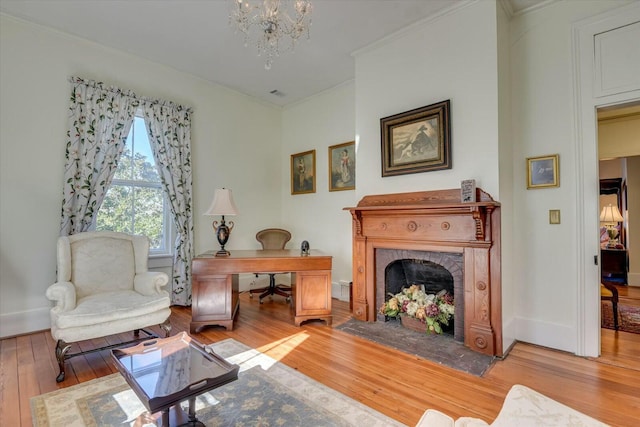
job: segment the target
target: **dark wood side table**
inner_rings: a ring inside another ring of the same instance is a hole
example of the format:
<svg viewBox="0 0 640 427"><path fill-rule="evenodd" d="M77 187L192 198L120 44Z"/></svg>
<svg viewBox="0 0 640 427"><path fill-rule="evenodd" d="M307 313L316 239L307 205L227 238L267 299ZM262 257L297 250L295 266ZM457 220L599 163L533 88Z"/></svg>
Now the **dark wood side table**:
<svg viewBox="0 0 640 427"><path fill-rule="evenodd" d="M619 284L627 284L628 264L628 254L626 249L603 248L601 251L601 277L602 281L613 282Z"/></svg>

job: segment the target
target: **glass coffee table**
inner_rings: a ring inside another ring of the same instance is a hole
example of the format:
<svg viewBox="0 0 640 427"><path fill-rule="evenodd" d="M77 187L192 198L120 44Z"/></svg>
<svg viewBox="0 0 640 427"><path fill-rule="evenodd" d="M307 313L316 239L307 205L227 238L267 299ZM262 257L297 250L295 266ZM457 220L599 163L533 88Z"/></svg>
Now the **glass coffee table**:
<svg viewBox="0 0 640 427"><path fill-rule="evenodd" d="M163 427L184 426L205 426L195 418L195 400L198 395L238 379L239 366L231 364L218 355L210 351L183 332L170 338L149 340L133 347L111 350L117 368L151 414L162 412L161 422ZM189 401L188 419L184 423L185 417L179 402Z"/></svg>

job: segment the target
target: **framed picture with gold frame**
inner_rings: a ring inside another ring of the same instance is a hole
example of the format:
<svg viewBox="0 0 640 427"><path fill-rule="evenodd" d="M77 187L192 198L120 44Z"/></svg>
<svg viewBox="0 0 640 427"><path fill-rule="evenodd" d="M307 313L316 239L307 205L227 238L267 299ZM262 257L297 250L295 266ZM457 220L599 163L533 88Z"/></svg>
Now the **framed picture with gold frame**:
<svg viewBox="0 0 640 427"><path fill-rule="evenodd" d="M559 157L558 153L553 155L549 155L527 158L527 189L559 187Z"/></svg>
<svg viewBox="0 0 640 427"><path fill-rule="evenodd" d="M448 169L452 169L451 152L450 99L441 102L380 119L381 133L382 177Z"/></svg>
<svg viewBox="0 0 640 427"><path fill-rule="evenodd" d="M355 190L356 169L355 156L355 142L351 141L331 146L328 148L329 180L329 191Z"/></svg>
<svg viewBox="0 0 640 427"><path fill-rule="evenodd" d="M291 155L291 195L310 193L316 193L316 150L310 150L308 151Z"/></svg>

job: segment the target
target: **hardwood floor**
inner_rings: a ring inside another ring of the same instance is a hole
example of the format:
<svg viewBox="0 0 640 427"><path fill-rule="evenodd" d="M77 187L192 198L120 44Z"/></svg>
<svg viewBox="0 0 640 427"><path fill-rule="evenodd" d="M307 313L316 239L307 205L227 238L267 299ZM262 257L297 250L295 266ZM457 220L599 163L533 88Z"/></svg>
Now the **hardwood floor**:
<svg viewBox="0 0 640 427"><path fill-rule="evenodd" d="M311 322L297 328L283 298L276 297L261 304L242 293L239 315L234 330L229 332L219 327L208 327L193 336L204 344L227 338L233 338L259 350L312 378L409 426L415 425L426 408L438 409L454 417L475 416L490 422L498 414L507 391L514 384L524 384L556 400L614 426L635 426L640 418L640 335L602 329L603 356L594 360L519 342L505 359L497 361L481 379L346 334L320 322ZM29 401L31 397L116 372L108 350L70 359L67 363L67 380L56 385L57 365L53 351L54 343L49 333L45 332L0 340L0 426L32 426ZM189 330L190 308L174 307L172 315L173 333ZM333 300L334 327L350 318L348 303ZM83 342L82 347L86 349L127 338L128 334Z"/></svg>
<svg viewBox="0 0 640 427"><path fill-rule="evenodd" d="M640 306L640 287L636 286L615 285L618 291L619 295L620 303L635 306Z"/></svg>

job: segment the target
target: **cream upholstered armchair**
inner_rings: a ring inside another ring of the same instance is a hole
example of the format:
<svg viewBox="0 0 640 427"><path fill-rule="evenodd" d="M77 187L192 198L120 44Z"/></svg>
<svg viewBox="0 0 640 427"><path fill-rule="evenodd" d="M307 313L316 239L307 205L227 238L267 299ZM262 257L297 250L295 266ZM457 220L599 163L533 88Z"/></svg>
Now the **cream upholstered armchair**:
<svg viewBox="0 0 640 427"><path fill-rule="evenodd" d="M58 239L57 250L57 282L47 288L46 297L56 303L50 312L51 320L51 334L57 342L55 351L60 370L56 382L63 382L65 374L65 360L87 352L69 353L71 343L130 331L134 331L134 340L93 350L97 351L130 344L156 335L144 328L159 324L168 336L170 332L169 317L171 313L169 294L162 289L168 282L167 273L149 272L147 268L149 242L147 237L113 232L84 232ZM140 329L148 336L140 338Z"/></svg>

